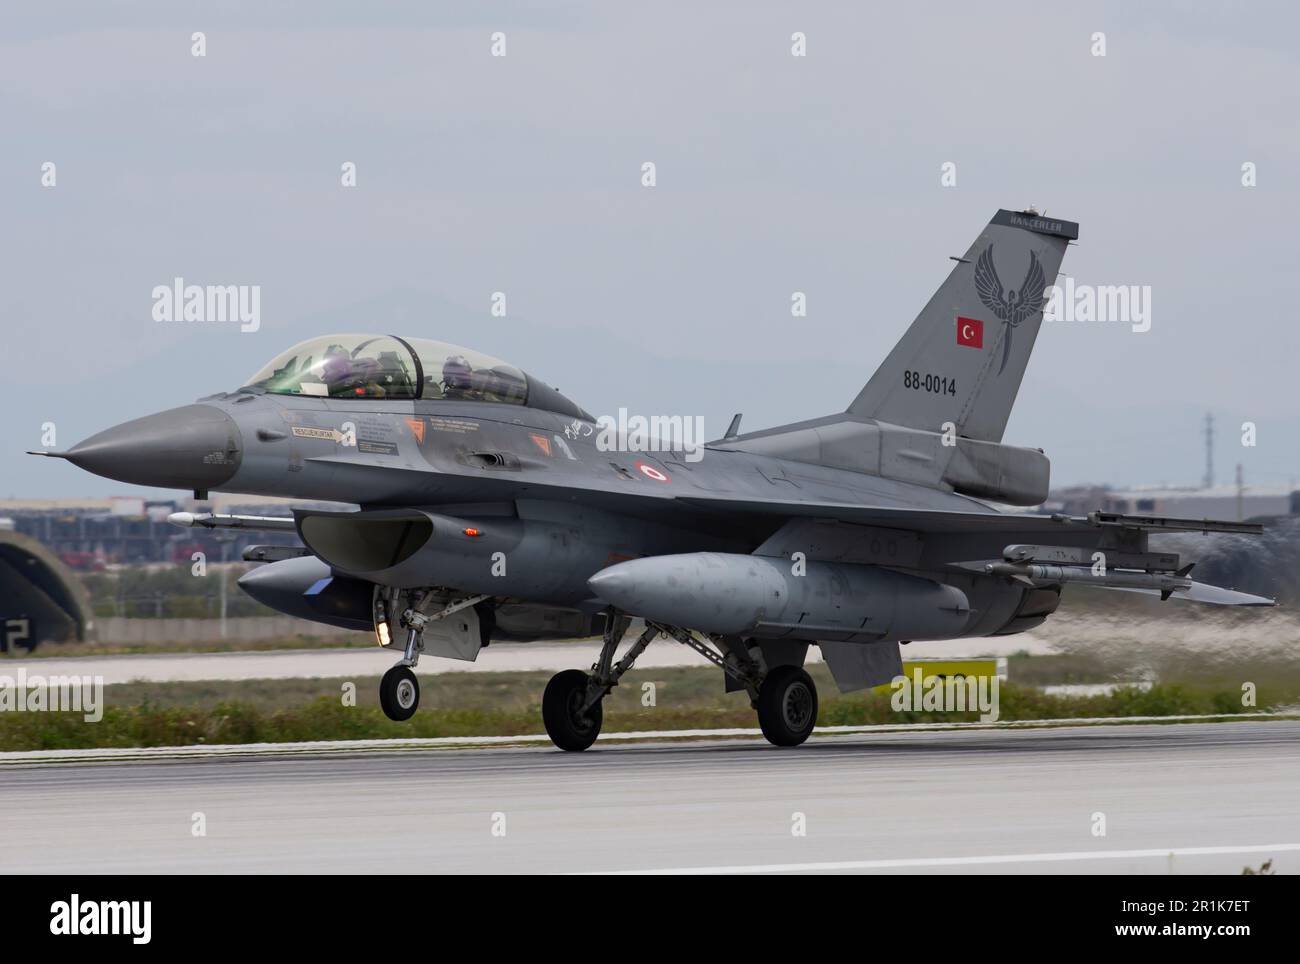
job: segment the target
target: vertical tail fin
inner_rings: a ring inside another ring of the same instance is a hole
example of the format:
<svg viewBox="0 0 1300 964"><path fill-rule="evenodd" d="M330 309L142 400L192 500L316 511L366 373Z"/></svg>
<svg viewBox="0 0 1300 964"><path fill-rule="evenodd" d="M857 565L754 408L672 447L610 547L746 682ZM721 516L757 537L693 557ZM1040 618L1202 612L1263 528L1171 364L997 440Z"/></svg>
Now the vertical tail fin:
<svg viewBox="0 0 1300 964"><path fill-rule="evenodd" d="M944 422L953 422L959 436L1000 443L1040 326L1047 298L1044 289L1054 284L1068 241L1078 238L1078 224L1029 213L999 210L849 407L849 413L911 428L941 433Z"/></svg>

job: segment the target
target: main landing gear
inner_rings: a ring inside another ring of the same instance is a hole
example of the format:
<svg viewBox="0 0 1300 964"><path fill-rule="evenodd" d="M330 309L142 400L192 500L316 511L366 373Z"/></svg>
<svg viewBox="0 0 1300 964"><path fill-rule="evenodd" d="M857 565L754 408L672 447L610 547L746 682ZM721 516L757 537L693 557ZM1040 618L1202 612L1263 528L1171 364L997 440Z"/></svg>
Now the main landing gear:
<svg viewBox="0 0 1300 964"><path fill-rule="evenodd" d="M756 706L760 727L767 740L776 746L789 747L800 745L810 736L817 718L818 701L816 689L812 679L802 668L793 666L777 666L767 674L760 688Z"/></svg>
<svg viewBox="0 0 1300 964"><path fill-rule="evenodd" d="M568 751L581 751L591 746L599 734L603 720L602 701L661 630L650 623L617 665L613 660L618 645L626 633L631 621L627 617L611 613L607 619L601 654L590 675L578 670L566 670L555 675L548 683L543 695L542 706L543 721L548 735L558 748Z"/></svg>
<svg viewBox="0 0 1300 964"><path fill-rule="evenodd" d="M817 718L818 701L815 683L801 667L790 665L777 666L765 673L743 639L736 637L716 637L706 642L689 631L646 621L646 629L617 664L614 655L631 622L627 616L609 613L601 654L589 675L579 670L563 670L549 681L542 699L542 715L547 734L559 749L578 752L592 746L599 734L603 718L602 702L653 639L660 635L678 640L720 667L729 678L748 692L764 736L775 746L790 747L802 744L811 734Z"/></svg>

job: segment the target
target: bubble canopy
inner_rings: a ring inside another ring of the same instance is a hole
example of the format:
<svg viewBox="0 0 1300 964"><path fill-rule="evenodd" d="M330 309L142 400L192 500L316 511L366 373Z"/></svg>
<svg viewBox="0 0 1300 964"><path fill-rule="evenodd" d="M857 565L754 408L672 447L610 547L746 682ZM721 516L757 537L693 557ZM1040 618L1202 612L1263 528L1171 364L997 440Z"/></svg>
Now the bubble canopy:
<svg viewBox="0 0 1300 964"><path fill-rule="evenodd" d="M435 340L402 338L390 335L346 334L323 336L301 342L277 356L249 379L245 386L273 394L356 399L412 399L489 402L528 405L530 380L521 370L482 353ZM549 389L541 394L554 395L572 407L566 399ZM555 408L543 401L539 407Z"/></svg>

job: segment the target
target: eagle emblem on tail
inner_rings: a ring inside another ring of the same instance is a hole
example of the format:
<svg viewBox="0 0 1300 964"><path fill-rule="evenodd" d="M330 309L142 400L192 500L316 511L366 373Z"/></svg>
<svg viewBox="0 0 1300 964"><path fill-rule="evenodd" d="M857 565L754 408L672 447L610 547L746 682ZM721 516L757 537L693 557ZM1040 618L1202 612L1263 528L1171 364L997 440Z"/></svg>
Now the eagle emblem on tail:
<svg viewBox="0 0 1300 964"><path fill-rule="evenodd" d="M992 255L994 245L990 244L979 257L974 270L974 282L981 301L997 318L1007 323L1002 361L999 370L999 375L1004 370L1009 358L1013 331L1026 319L1043 309L1045 288L1045 274L1036 253L1031 250L1029 267L1026 276L1019 289L1004 290L996 270Z"/></svg>

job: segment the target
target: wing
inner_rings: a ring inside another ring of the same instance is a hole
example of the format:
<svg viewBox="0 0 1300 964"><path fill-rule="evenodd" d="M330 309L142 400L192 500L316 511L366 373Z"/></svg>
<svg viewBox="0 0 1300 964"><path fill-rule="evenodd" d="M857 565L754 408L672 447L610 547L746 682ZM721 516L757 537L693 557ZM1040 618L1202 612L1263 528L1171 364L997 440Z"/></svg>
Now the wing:
<svg viewBox="0 0 1300 964"><path fill-rule="evenodd" d="M979 257L974 272L974 283L982 303L1000 319L1005 319L1007 315L1007 308L1004 291L992 259L992 244L990 244Z"/></svg>
<svg viewBox="0 0 1300 964"><path fill-rule="evenodd" d="M1071 532L1097 532L1105 528L1164 532L1181 531L1207 533L1214 532L1262 535L1265 527L1259 523L1128 515L1095 511L1086 516L1069 516L1053 514L1003 512L990 508L972 511L781 499L677 496L675 502L713 510L749 514L782 516L786 518L819 518L850 523L888 525L920 532L949 533L997 533L1005 531L1045 534Z"/></svg>
<svg viewBox="0 0 1300 964"><path fill-rule="evenodd" d="M1060 532L1069 524L1062 517L1039 514L941 510L880 506L852 503L804 502L796 500L692 497L679 497L677 501L703 508L747 514L773 515L791 518L819 518L859 524L871 524L923 532L950 533L994 533L1013 532L1045 535Z"/></svg>
<svg viewBox="0 0 1300 964"><path fill-rule="evenodd" d="M1032 249L1030 255L1030 264L1024 281L1020 290L1020 300L1015 309L1015 317L1010 320L1013 325L1017 325L1042 309L1044 302L1045 286L1045 274L1041 263Z"/></svg>
<svg viewBox="0 0 1300 964"><path fill-rule="evenodd" d="M1264 531L1261 524L1135 516L1095 512L1083 517L988 511L961 511L783 500L678 497L678 501L713 510L784 517L786 528L811 520L850 530L863 525L918 533L922 542L940 547L927 564L1002 577L1027 585L1057 587L1071 581L1101 589L1152 592L1164 599L1175 598L1217 605L1240 606L1274 606L1274 599L1194 582L1186 577L1191 565L1171 573L1166 565L1147 560L1145 533L1152 531L1232 532L1259 536ZM1056 549L1066 547L1093 548L1114 543L1105 537L1114 534L1125 544L1141 545L1129 569L1113 569L1098 576L1084 557L1081 561L1041 564ZM1046 551L1043 557L1031 556L1029 564L1006 554L1011 546L1023 540L1032 544L1017 548ZM823 534L822 545L834 545L834 540ZM969 553L988 553L985 557L970 558ZM778 531L765 545L781 538ZM852 545L855 537L849 534L846 545Z"/></svg>

